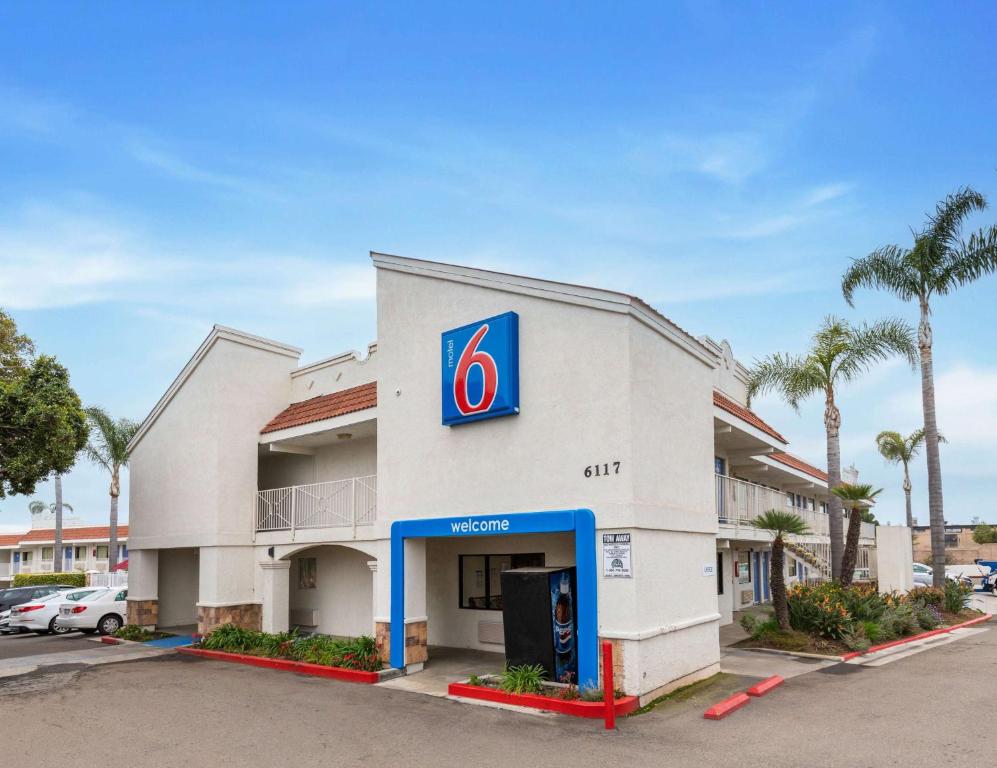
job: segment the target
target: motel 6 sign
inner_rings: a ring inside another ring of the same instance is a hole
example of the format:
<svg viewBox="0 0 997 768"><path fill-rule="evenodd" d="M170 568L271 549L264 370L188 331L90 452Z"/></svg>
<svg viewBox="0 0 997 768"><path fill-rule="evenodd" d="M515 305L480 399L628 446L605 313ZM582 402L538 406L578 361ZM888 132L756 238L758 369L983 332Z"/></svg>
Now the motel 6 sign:
<svg viewBox="0 0 997 768"><path fill-rule="evenodd" d="M514 312L509 312L442 333L442 424L449 425L519 413L519 356L518 315Z"/></svg>

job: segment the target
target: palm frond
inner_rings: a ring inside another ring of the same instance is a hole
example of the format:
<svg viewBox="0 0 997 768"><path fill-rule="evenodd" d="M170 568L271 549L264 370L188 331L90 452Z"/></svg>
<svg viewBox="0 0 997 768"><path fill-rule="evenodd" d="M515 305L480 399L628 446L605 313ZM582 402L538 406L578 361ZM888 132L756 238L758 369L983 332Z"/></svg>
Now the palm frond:
<svg viewBox="0 0 997 768"><path fill-rule="evenodd" d="M813 357L776 353L755 362L749 373L748 396L752 398L759 394L775 391L793 408L798 411L800 402L815 394L824 391L827 383L822 371Z"/></svg>
<svg viewBox="0 0 997 768"><path fill-rule="evenodd" d="M844 501L853 505L858 504L867 500L872 500L882 492L882 489L874 490L872 485L866 484L855 484L843 483L831 489L831 493Z"/></svg>
<svg viewBox="0 0 997 768"><path fill-rule="evenodd" d="M907 463L910 459L907 442L899 432L886 430L879 433L876 438L876 443L878 451L884 458L893 463L897 463L902 462Z"/></svg>
<svg viewBox="0 0 997 768"><path fill-rule="evenodd" d="M910 250L896 245L887 245L874 251L864 258L854 260L843 276L842 281L842 291L844 297L850 306L854 306L853 298L855 290L860 287L885 289L904 301L909 301L917 296L919 291L918 279L909 260Z"/></svg>
<svg viewBox="0 0 997 768"><path fill-rule="evenodd" d="M805 521L797 514L781 510L773 509L764 512L751 521L751 525L759 529L772 532L777 539L787 535L807 535L810 531Z"/></svg>
<svg viewBox="0 0 997 768"><path fill-rule="evenodd" d="M988 203L983 195L969 187L965 187L949 195L937 204L935 212L929 216L924 235L940 250L952 250L958 245L963 221L973 213L985 210Z"/></svg>
<svg viewBox="0 0 997 768"><path fill-rule="evenodd" d="M916 367L919 355L915 332L911 326L901 319L883 319L870 326L866 324L853 328L849 327L847 341L842 346L842 353L833 370L832 380L850 381L868 370L874 362L882 361L894 356L900 356L906 359L912 368Z"/></svg>
<svg viewBox="0 0 997 768"><path fill-rule="evenodd" d="M139 427L137 423L127 419L114 420L105 410L97 406L92 406L84 409L92 427L90 440L84 451L86 456L112 473L116 468L127 464L129 457L128 445Z"/></svg>
<svg viewBox="0 0 997 768"><path fill-rule="evenodd" d="M936 281L936 292L944 294L957 287L974 281L997 270L997 226L993 226L988 229L982 229L972 234L967 242L963 242L949 252L947 263L940 271Z"/></svg>

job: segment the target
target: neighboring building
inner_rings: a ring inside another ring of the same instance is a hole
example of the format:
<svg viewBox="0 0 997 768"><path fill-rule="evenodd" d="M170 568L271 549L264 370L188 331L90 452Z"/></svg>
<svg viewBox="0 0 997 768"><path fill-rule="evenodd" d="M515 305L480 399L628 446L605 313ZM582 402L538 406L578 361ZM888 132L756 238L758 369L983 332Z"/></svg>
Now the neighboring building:
<svg viewBox="0 0 997 768"><path fill-rule="evenodd" d="M997 543L978 545L972 537L977 524L946 524L944 528L946 559L948 564L972 564L977 560L997 560ZM914 542L914 560L931 565L931 539L930 526L915 524L913 528Z"/></svg>
<svg viewBox="0 0 997 768"><path fill-rule="evenodd" d="M7 586L17 573L52 573L54 566L54 528L34 527L24 533L0 535L0 588ZM63 528L63 572L106 572L108 568L109 542L109 526L76 526ZM118 563L128 560L127 538L128 534L128 525L118 525Z"/></svg>
<svg viewBox="0 0 997 768"><path fill-rule="evenodd" d="M792 508L808 520L813 533L791 544L789 578L820 578L828 573L827 475L787 452L787 439L745 407L745 373L727 344L693 337L639 299L619 293L375 253L378 340L362 354L347 353L299 367L299 349L217 325L142 424L132 443L129 508L131 529L129 623L166 626L197 623L202 633L226 621L274 632L295 626L336 635L374 634L386 660L413 673L443 647L503 651L501 571L522 566L576 566L580 682L596 677L596 636L614 641L618 687L646 697L718 671L720 624L733 620L733 610L768 599L769 535L750 527L750 519L769 508ZM861 542L873 576L877 574L876 527L863 525ZM909 531L894 529L907 538L899 557L910 560Z"/></svg>

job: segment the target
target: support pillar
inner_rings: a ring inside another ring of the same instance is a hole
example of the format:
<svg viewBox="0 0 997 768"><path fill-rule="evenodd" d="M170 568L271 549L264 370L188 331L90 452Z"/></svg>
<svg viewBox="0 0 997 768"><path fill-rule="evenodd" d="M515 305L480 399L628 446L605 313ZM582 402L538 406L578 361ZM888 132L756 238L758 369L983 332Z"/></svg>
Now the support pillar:
<svg viewBox="0 0 997 768"><path fill-rule="evenodd" d="M287 560L277 560L259 563L263 573L262 590L262 632L275 633L286 632L289 628L289 576L291 561Z"/></svg>
<svg viewBox="0 0 997 768"><path fill-rule="evenodd" d="M158 577L159 551L154 549L129 551L129 595L127 599L127 623L137 625L150 630L155 629L158 623Z"/></svg>

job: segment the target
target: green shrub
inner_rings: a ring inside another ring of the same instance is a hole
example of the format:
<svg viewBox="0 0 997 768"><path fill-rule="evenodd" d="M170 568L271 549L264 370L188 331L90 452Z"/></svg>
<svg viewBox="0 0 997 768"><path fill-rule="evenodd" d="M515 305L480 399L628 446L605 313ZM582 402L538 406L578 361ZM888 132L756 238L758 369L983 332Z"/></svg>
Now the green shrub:
<svg viewBox="0 0 997 768"><path fill-rule="evenodd" d="M854 651L863 652L867 650L871 647L872 643L865 633L864 629L864 625L860 624L854 629L849 631L843 636L842 641L850 650Z"/></svg>
<svg viewBox="0 0 997 768"><path fill-rule="evenodd" d="M81 572L73 572L69 573L49 573L27 574L15 574L11 587L36 586L54 584L63 584L75 587L86 587L86 574Z"/></svg>
<svg viewBox="0 0 997 768"><path fill-rule="evenodd" d="M879 594L878 590L873 585L865 584L843 588L839 587L835 593L841 601L852 620L861 622L879 619L887 607L888 602L884 596Z"/></svg>
<svg viewBox="0 0 997 768"><path fill-rule="evenodd" d="M130 624L122 627L114 633L114 637L137 642L145 642L153 638L153 634L138 625Z"/></svg>
<svg viewBox="0 0 997 768"><path fill-rule="evenodd" d="M879 621L884 635L888 635L890 640L915 633L920 627L912 605L901 603L887 609Z"/></svg>
<svg viewBox="0 0 997 768"><path fill-rule="evenodd" d="M469 678L467 684L473 686L482 686L483 682L481 678L476 674L472 674Z"/></svg>
<svg viewBox="0 0 997 768"><path fill-rule="evenodd" d="M882 625L877 621L869 620L861 623L861 627L864 634L872 645L884 640Z"/></svg>
<svg viewBox="0 0 997 768"><path fill-rule="evenodd" d="M501 677L500 688L508 693L521 694L540 694L543 689L543 683L546 678L546 673L542 665L522 665L508 668ZM584 691L582 697L584 698Z"/></svg>
<svg viewBox="0 0 997 768"><path fill-rule="evenodd" d="M750 636L754 637L756 627L758 623L758 618L753 614L746 612L740 616L739 623L743 630Z"/></svg>
<svg viewBox="0 0 997 768"><path fill-rule="evenodd" d="M915 613L915 617L921 629L928 630L933 630L942 624L942 617L938 609L933 606L922 606L914 609Z"/></svg>
<svg viewBox="0 0 997 768"><path fill-rule="evenodd" d="M971 595L973 591L972 587L959 581L946 579L944 590L944 596L943 605L945 610L951 613L959 613L969 605Z"/></svg>
<svg viewBox="0 0 997 768"><path fill-rule="evenodd" d="M788 604L791 627L795 630L834 640L841 640L852 628L852 620L845 606L840 585L829 583L813 586L798 583L788 592Z"/></svg>
<svg viewBox="0 0 997 768"><path fill-rule="evenodd" d="M903 597L903 600L913 605L920 606L933 606L940 609L944 604L945 594L943 590L925 586L920 586L912 589Z"/></svg>
<svg viewBox="0 0 997 768"><path fill-rule="evenodd" d="M227 624L217 628L202 639L201 646L206 649L265 656L271 658L287 658L317 664L370 671L379 671L382 667L374 638L367 636L351 639L338 639L323 635L300 636L295 632L271 634L249 630Z"/></svg>

